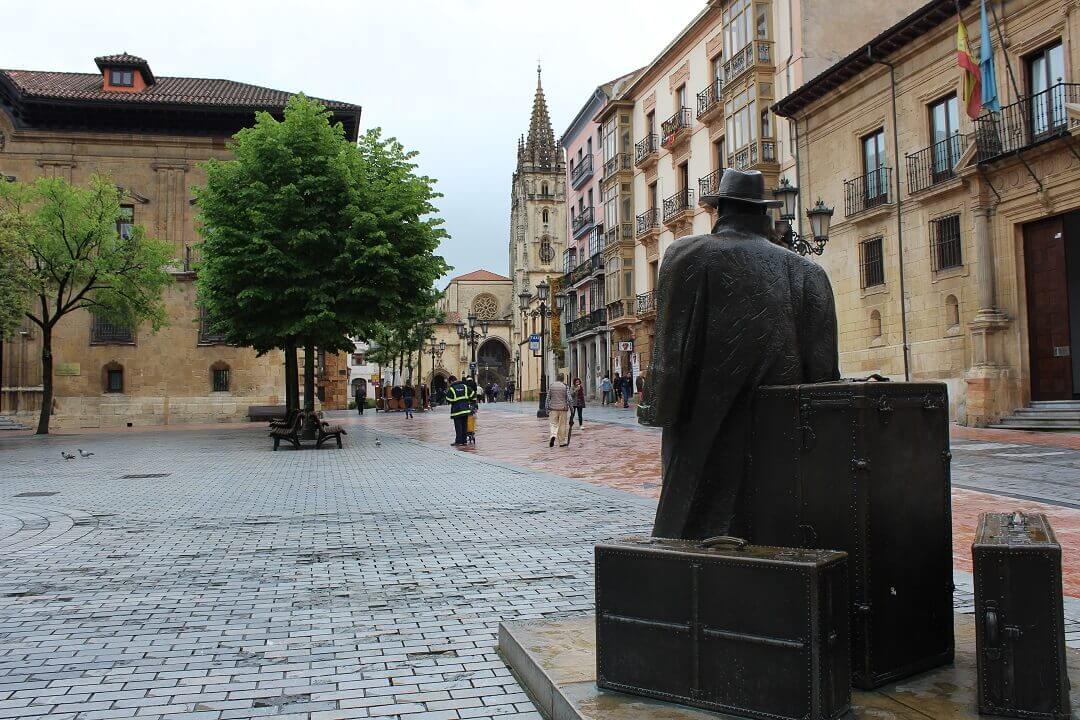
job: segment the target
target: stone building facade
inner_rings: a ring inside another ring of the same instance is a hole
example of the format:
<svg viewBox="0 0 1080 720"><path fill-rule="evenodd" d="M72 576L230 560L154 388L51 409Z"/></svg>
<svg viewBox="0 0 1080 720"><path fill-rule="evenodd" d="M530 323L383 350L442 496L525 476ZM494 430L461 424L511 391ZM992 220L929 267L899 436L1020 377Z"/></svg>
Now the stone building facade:
<svg viewBox="0 0 1080 720"><path fill-rule="evenodd" d="M530 293L533 299L526 313L517 309L512 331L512 344L522 359L518 382L524 397L535 397L540 385L540 359L534 360L527 342L531 333L539 332L539 319L533 315L539 306L537 286L543 281L550 285L553 278L560 274L559 267L567 242L566 163L562 146L555 139L538 67L537 86L527 135L519 141L516 168L512 178L509 250L509 264L512 282L512 295L515 300L524 292ZM551 348L548 344L548 376L553 369ZM546 320L545 325L549 334L551 325ZM548 306L552 305L554 299L548 298Z"/></svg>
<svg viewBox="0 0 1080 720"><path fill-rule="evenodd" d="M622 287L612 282L612 273L620 277L620 255L632 262L632 234L620 232L620 224L632 211L632 207L619 208L619 180L628 185L632 168L630 161L629 122L619 128L617 118L601 123L598 115L632 78L632 74L601 85L595 89L562 136L561 143L567 154L568 207L567 249L563 256L564 279L561 285L567 293L566 308L562 316L562 334L567 347L566 362L571 378L581 378L588 397L596 397L599 379L610 370L611 349L610 345L611 329L608 324L608 304L622 297Z"/></svg>
<svg viewBox="0 0 1080 720"><path fill-rule="evenodd" d="M709 0L701 11L634 79L616 100L631 107L633 177L631 182L633 232L637 243L632 262L636 299L622 308L613 347L617 364L637 376L651 361L656 307L654 289L665 249L680 236L709 232L716 215L699 200L717 186L723 167L762 171L769 189L776 187L782 173L793 173L793 131L769 109L775 98L809 79L882 27L903 16L915 0L880 4L864 0L845 4L841 12L831 0L793 0L789 3L751 0Z"/></svg>
<svg viewBox="0 0 1080 720"><path fill-rule="evenodd" d="M1080 88L1073 74L1080 58L1074 39L1080 31L1080 6L1073 0L1009 0L990 24L1001 111L967 118L956 60L957 7L961 8L977 58L979 54L979 5L971 0L933 0L882 33L775 106L798 125L799 189L806 202L820 197L837 209L822 261L836 294L843 373L850 376L877 372L893 377L947 382L953 419L978 426L994 424L1031 400L1072 400L1080 389L1080 332L1074 319L1080 307Z"/></svg>
<svg viewBox="0 0 1080 720"><path fill-rule="evenodd" d="M0 70L0 175L25 182L41 176L60 176L78 185L94 174L108 174L122 190L123 222L141 223L150 235L169 241L175 250L174 282L164 295L170 325L154 334L147 327L119 328L96 321L87 311L75 312L61 320L54 335L55 380L54 427L73 428L243 420L249 405L284 402L283 355L274 352L258 358L252 350L224 345L203 327L195 301L194 280L198 265L196 215L191 188L205 181L200 163L210 158L229 158L225 141L240 128L253 124L256 111L267 111L280 117L290 93L224 80L155 76L146 60L125 54L97 58L98 73L83 73ZM34 414L41 408L40 336L30 323L4 344L2 404L4 412ZM357 136L360 108L352 104L324 101L353 141ZM336 379L323 379L328 397L337 398Z"/></svg>

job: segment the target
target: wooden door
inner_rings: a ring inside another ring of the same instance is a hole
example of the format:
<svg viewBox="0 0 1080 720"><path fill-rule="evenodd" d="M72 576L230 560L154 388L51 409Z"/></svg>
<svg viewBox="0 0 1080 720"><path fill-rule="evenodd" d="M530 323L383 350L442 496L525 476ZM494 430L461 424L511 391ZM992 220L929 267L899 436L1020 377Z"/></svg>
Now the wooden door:
<svg viewBox="0 0 1080 720"><path fill-rule="evenodd" d="M1032 400L1060 400L1073 398L1071 343L1065 247L1062 217L1057 217L1024 226L1024 243L1028 316Z"/></svg>

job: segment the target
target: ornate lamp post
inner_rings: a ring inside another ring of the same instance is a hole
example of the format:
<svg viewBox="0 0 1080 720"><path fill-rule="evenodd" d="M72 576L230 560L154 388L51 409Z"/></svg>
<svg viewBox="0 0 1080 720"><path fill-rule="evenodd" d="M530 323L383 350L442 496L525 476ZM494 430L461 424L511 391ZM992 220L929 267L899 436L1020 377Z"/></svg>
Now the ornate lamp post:
<svg viewBox="0 0 1080 720"><path fill-rule="evenodd" d="M516 385L518 400L521 401L521 358L520 349L515 349L514 354L514 363L515 371L513 381ZM510 400L513 400L512 395Z"/></svg>
<svg viewBox="0 0 1080 720"><path fill-rule="evenodd" d="M546 406L547 380L546 349L546 320L555 314L548 304L550 287L546 280L542 280L536 287L537 292L536 296L539 301L538 308L528 311L533 297L527 290L519 294L520 307L522 314L540 318L540 343L541 347L540 360L540 384L537 417L548 417L548 411ZM561 312L566 295L561 293L556 296L557 309Z"/></svg>
<svg viewBox="0 0 1080 720"><path fill-rule="evenodd" d="M833 208L826 206L820 198L813 207L806 212L811 225L811 234L807 236L798 234L793 230L792 223L796 217L796 205L800 190L785 178L781 178L779 187L773 190L774 197L782 202L776 227L783 240L792 250L804 256L810 254L821 255L828 240Z"/></svg>
<svg viewBox="0 0 1080 720"><path fill-rule="evenodd" d="M482 339L487 337L488 331L488 320L483 320L479 321L481 330L477 331L476 327L478 318L474 313L470 313L467 317L468 324L460 320L457 325L458 336L469 345L471 351L470 370L470 374L475 373L476 359L476 351L478 346Z"/></svg>
<svg viewBox="0 0 1080 720"><path fill-rule="evenodd" d="M429 342L428 350L431 356L432 362L432 366L433 372L437 365L437 364L441 364L441 360L446 348L446 341L435 342L433 337Z"/></svg>

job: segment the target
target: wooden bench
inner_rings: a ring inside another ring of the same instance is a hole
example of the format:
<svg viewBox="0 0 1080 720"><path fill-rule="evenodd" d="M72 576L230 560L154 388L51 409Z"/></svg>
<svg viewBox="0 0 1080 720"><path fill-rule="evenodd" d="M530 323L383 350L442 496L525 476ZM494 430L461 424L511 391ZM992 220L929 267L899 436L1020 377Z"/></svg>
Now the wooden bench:
<svg viewBox="0 0 1080 720"><path fill-rule="evenodd" d="M268 422L271 429L284 428L292 427L291 426L297 414L301 413L301 410L297 409L293 409L288 412L283 419L279 418L272 419Z"/></svg>
<svg viewBox="0 0 1080 720"><path fill-rule="evenodd" d="M321 447L324 442L330 439L336 439L338 449L343 448L341 436L348 433L341 426L333 425L318 419L318 435L316 444L316 448Z"/></svg>
<svg viewBox="0 0 1080 720"><path fill-rule="evenodd" d="M270 431L270 436L274 442L273 451L277 450L281 441L284 440L292 444L294 448L301 448L300 434L303 430L304 418L304 414L298 412L290 425L282 427L273 427Z"/></svg>

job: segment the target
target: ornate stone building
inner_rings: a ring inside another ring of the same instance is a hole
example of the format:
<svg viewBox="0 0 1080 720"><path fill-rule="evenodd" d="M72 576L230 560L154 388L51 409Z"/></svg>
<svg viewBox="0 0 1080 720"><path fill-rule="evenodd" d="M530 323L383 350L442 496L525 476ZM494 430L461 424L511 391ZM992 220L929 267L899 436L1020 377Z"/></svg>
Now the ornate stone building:
<svg viewBox="0 0 1080 720"><path fill-rule="evenodd" d="M977 59L983 39L979 32L979 4L971 0L932 0L777 103L775 110L798 124L798 183L804 202L821 198L835 209L829 241L821 258L836 294L842 373L856 376L876 372L899 379L938 380L948 383L952 417L963 424L1033 427L1080 427L1080 338L1080 278L1080 85L1073 74L1080 65L1080 51L1073 39L1080 33L1080 12L1074 0L1017 0L1004 4L990 23L1001 112L985 112L974 121L966 115L956 62L957 12L962 12ZM1050 403L1006 417L1032 401Z"/></svg>
<svg viewBox="0 0 1080 720"><path fill-rule="evenodd" d="M156 76L145 59L123 54L96 58L97 73L0 70L0 177L25 181L48 175L83 184L92 174L108 174L122 190L123 216L117 219L119 233L124 223L141 223L149 234L172 243L176 258L172 271L176 282L164 294L170 324L156 334L144 327L124 328L101 322L83 310L64 317L55 330L54 345L56 392L54 427L71 428L243 420L249 405L282 403L284 395L283 355L272 352L260 358L250 349L227 346L207 331L196 308L194 279L198 269L196 215L191 188L205 181L200 163L210 158L229 158L225 141L238 130L253 123L258 110L280 117L290 93L227 80ZM3 347L3 385L0 402L5 412L34 413L41 407L40 336L29 322ZM329 407L343 400L348 379L346 366L328 358L319 385ZM324 101L351 140L356 138L361 108L348 103Z"/></svg>
<svg viewBox="0 0 1080 720"><path fill-rule="evenodd" d="M518 143L517 164L512 180L509 256L514 302L524 290L534 295L532 309L536 308L537 285L542 281L551 282L559 273L559 264L566 246L566 167L561 144L556 143L538 69L537 85L528 133ZM513 331L513 344L522 357L520 383L526 397L534 394L539 386L539 360L534 360L528 345L529 334L539 331L540 321L515 309L516 320ZM549 297L548 306L554 302Z"/></svg>

